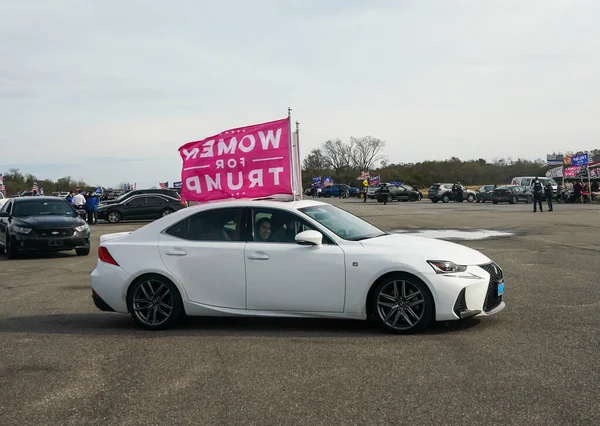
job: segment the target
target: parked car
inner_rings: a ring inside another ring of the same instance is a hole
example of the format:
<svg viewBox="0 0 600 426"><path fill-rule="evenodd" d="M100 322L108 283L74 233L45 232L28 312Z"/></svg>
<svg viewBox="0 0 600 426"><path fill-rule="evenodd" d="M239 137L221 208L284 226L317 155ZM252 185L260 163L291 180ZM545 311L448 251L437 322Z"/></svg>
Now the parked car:
<svg viewBox="0 0 600 426"><path fill-rule="evenodd" d="M428 198L434 203L441 201L447 203L453 200L454 196L452 190L454 184L450 183L435 183L428 189ZM463 196L463 200L467 200L469 202L474 202L476 199L476 192L468 189L461 185Z"/></svg>
<svg viewBox="0 0 600 426"><path fill-rule="evenodd" d="M335 184L328 187L323 188L319 196L328 198L331 197L339 197L340 195L345 198L346 196L351 197L356 197L359 192L358 188L353 188L348 185L344 184Z"/></svg>
<svg viewBox="0 0 600 426"><path fill-rule="evenodd" d="M519 202L523 202L530 203L533 201L533 193L528 189L530 188L514 185L508 185L504 186L500 186L493 190L492 200L493 204L499 204L497 203L507 202L511 204L515 204Z"/></svg>
<svg viewBox="0 0 600 426"><path fill-rule="evenodd" d="M5 252L8 258L14 258L23 252L39 251L54 252L58 251L75 250L77 255L82 256L88 255L90 250L90 232L89 225L79 217L74 209L67 201L60 198L49 196L39 196L35 197L21 197L9 199L0 211L0 253Z"/></svg>
<svg viewBox="0 0 600 426"><path fill-rule="evenodd" d="M417 201L421 198L419 192L408 185L400 185L388 184L389 193L387 195L387 202L396 201L410 201L412 202ZM375 197L379 203L384 201L384 196L381 192L381 187L379 187L375 193Z"/></svg>
<svg viewBox="0 0 600 426"><path fill-rule="evenodd" d="M102 200L100 205L104 205L121 203L130 198L138 195L153 194L164 195L176 199L180 199L180 190L170 189L143 189L139 190L135 190L129 191L120 195L116 199Z"/></svg>
<svg viewBox="0 0 600 426"><path fill-rule="evenodd" d="M524 177L514 177L511 182L511 185L525 187L532 191L534 183L535 176L528 176ZM549 180L550 181L553 189L553 196L556 197L557 195L558 185L556 181L552 178L546 177L538 177L538 178L544 188Z"/></svg>
<svg viewBox="0 0 600 426"><path fill-rule="evenodd" d="M476 202L479 203L484 203L487 201L492 201L493 190L497 186L493 185L483 185L477 190L476 195Z"/></svg>
<svg viewBox="0 0 600 426"><path fill-rule="evenodd" d="M382 186L387 185L387 182L382 182L376 185L369 186L367 190L367 197L373 199L374 199L376 198L376 194L377 192Z"/></svg>
<svg viewBox="0 0 600 426"><path fill-rule="evenodd" d="M123 220L154 220L172 213L186 207L186 204L179 198L172 197L161 193L150 192L126 197L123 200L112 203L101 204L98 208L98 219L106 220L111 223L117 223Z"/></svg>
<svg viewBox="0 0 600 426"><path fill-rule="evenodd" d="M133 231L101 235L97 263L91 275L92 300L98 309L130 315L139 326L153 330L174 327L183 316L215 316L318 317L372 320L391 333L405 333L424 330L434 321L458 320L470 317L486 317L504 310L504 274L501 268L481 252L456 243L403 234L387 233L356 216L333 205L313 200L290 202L259 200L226 200L202 204L181 210Z"/></svg>

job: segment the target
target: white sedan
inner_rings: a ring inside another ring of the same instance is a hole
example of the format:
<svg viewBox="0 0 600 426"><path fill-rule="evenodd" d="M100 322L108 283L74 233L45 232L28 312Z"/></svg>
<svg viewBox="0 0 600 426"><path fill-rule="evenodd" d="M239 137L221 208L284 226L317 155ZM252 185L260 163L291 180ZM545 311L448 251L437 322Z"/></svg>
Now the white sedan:
<svg viewBox="0 0 600 426"><path fill-rule="evenodd" d="M131 314L135 322L147 329L164 329L176 325L183 316L249 316L368 319L374 319L390 332L401 333L423 330L434 321L458 320L469 317L486 317L503 310L504 275L501 268L480 252L455 243L414 236L387 233L340 208L317 201L228 200L206 203L186 208L155 221L135 231L101 236L97 266L91 275L92 299L100 310Z"/></svg>

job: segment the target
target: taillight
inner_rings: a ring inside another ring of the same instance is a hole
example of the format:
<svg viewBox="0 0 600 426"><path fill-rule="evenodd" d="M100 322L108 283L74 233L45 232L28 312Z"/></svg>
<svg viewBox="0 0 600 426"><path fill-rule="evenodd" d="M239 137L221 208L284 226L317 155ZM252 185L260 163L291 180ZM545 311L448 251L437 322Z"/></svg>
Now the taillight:
<svg viewBox="0 0 600 426"><path fill-rule="evenodd" d="M120 266L119 265L111 255L106 247L100 246L98 249L98 256L99 260L116 266Z"/></svg>

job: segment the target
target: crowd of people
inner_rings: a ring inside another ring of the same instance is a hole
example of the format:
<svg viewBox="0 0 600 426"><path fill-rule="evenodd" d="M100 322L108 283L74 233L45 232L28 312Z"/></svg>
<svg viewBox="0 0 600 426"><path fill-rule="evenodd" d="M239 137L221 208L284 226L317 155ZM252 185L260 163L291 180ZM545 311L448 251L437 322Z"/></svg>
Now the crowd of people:
<svg viewBox="0 0 600 426"><path fill-rule="evenodd" d="M81 211L85 210L85 219L90 224L97 224L98 218L98 209L101 199L100 195L90 191L85 192L79 189L74 196L70 191L65 199L76 209Z"/></svg>

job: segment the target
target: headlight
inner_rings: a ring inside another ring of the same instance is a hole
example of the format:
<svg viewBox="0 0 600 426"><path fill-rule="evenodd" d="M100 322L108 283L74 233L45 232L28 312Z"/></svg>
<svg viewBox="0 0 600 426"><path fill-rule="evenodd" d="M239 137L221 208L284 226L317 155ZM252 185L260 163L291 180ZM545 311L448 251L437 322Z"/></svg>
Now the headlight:
<svg viewBox="0 0 600 426"><path fill-rule="evenodd" d="M74 228L75 230L76 231L82 233L80 232L84 232L89 229L89 225L87 224L83 224L85 225L78 226Z"/></svg>
<svg viewBox="0 0 600 426"><path fill-rule="evenodd" d="M29 234L30 233L32 229L31 228L27 228L18 226L14 226L13 229L14 232L25 234Z"/></svg>
<svg viewBox="0 0 600 426"><path fill-rule="evenodd" d="M463 265L457 265L456 263L449 261L442 261L432 260L427 262L434 270L438 274L454 273L459 272L463 272L467 270L467 266Z"/></svg>

